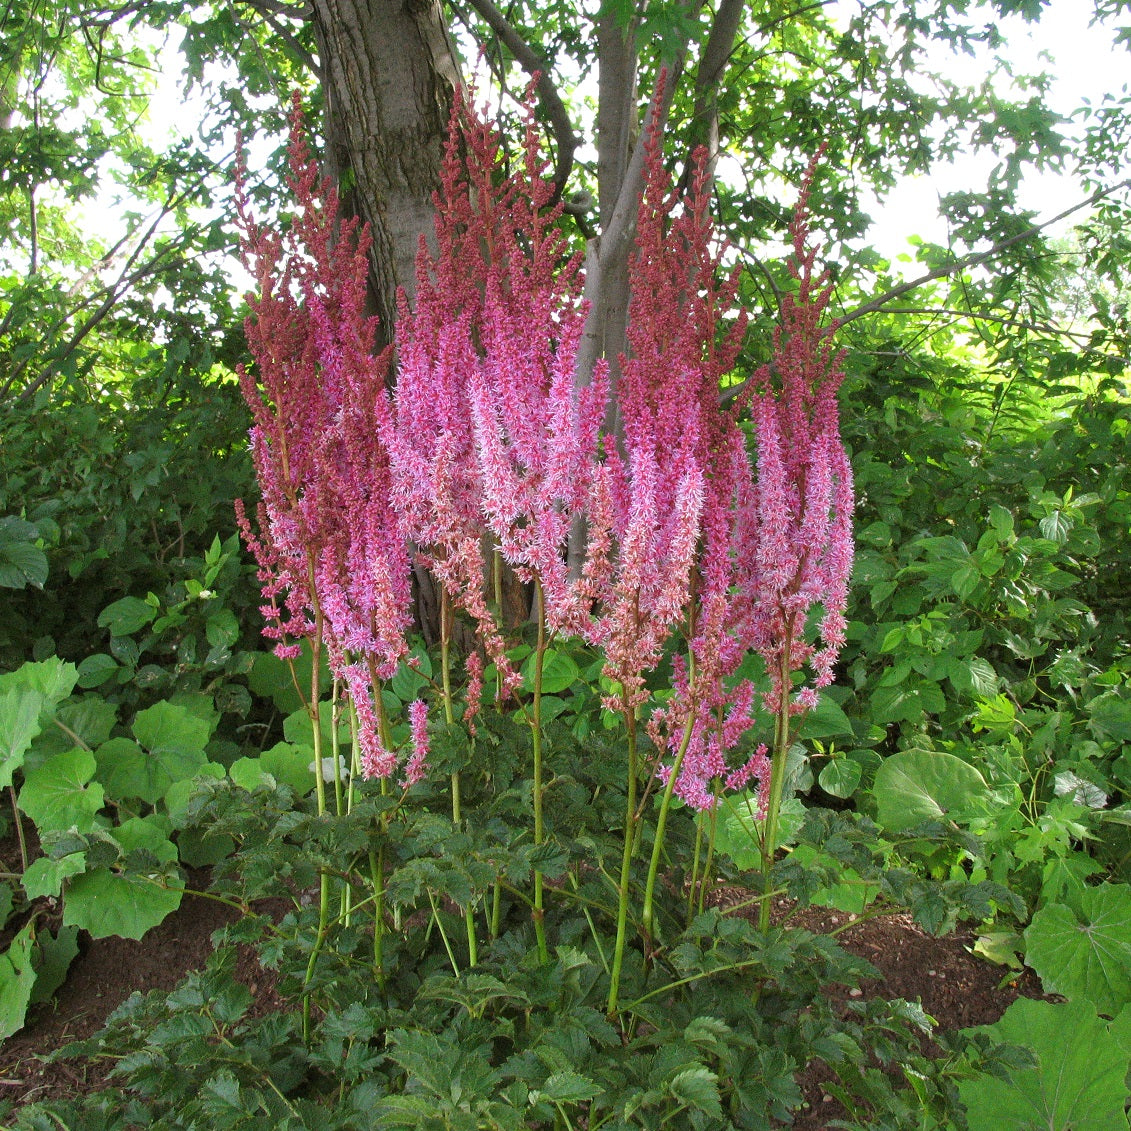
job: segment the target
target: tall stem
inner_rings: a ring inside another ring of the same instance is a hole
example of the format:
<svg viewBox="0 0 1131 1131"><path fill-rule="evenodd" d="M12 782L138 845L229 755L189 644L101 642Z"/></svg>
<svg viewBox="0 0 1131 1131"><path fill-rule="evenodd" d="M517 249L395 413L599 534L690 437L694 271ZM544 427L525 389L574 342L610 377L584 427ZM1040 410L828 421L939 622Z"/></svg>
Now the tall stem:
<svg viewBox="0 0 1131 1131"><path fill-rule="evenodd" d="M456 724L451 685L451 661L450 652L452 629L452 610L447 590L441 588L441 674L445 721L449 729ZM477 966L477 938L473 907L470 902L464 909L464 914L470 966ZM458 830L462 823L460 780L458 769L450 776L453 826Z"/></svg>
<svg viewBox="0 0 1131 1131"><path fill-rule="evenodd" d="M642 922L646 936L650 940L654 938L654 893L672 795L694 727L694 712L689 710L680 745L662 796L653 847L646 884L642 912ZM694 664L692 661L691 670L692 681L694 677Z"/></svg>
<svg viewBox="0 0 1131 1131"><path fill-rule="evenodd" d="M635 711L626 707L624 711L628 746L627 792L621 868L618 890L617 929L606 1014L612 1017L616 1014L619 994L619 988L627 931L627 914L629 898L629 887L636 821L636 799L638 771L636 742Z"/></svg>
<svg viewBox="0 0 1131 1131"><path fill-rule="evenodd" d="M310 694L307 704L307 712L312 724L312 733L317 806L318 816L324 816L327 810L325 784L323 770L323 749L319 708L321 649L323 617L320 609L316 608L311 643L312 660ZM310 1042L311 998L310 987L316 963L327 934L329 918L330 875L323 867L319 874L319 913L317 931L305 972L302 997L302 1029L304 1042ZM313 566L311 566L311 590L313 593Z"/></svg>
<svg viewBox="0 0 1131 1131"><path fill-rule="evenodd" d="M763 892L758 925L762 932L767 932L770 925L771 903L771 872L778 844L781 805L783 796L790 731L789 701L791 686L791 672L790 657L792 638L792 625L788 625L778 675L780 689L775 722L774 741L771 762L771 781L761 849Z"/></svg>
<svg viewBox="0 0 1131 1131"><path fill-rule="evenodd" d="M535 659L533 701L531 717L533 760L533 785L534 839L535 846L540 846L544 840L543 795L543 761L541 715L542 684L544 660L547 646L544 595L540 582L536 577L535 588L537 615L537 641ZM534 873L534 906L532 914L540 958L544 964L549 960L544 924L544 876L537 868Z"/></svg>

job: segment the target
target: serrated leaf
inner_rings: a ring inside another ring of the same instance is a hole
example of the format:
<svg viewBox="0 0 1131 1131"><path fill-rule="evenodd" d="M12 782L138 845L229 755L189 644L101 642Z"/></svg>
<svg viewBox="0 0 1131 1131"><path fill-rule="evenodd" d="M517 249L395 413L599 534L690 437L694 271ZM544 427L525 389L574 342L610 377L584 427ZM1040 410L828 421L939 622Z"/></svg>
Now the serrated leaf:
<svg viewBox="0 0 1131 1131"><path fill-rule="evenodd" d="M128 596L113 603L101 612L97 620L99 627L108 628L112 637L129 636L151 622L158 612L154 606L139 598Z"/></svg>
<svg viewBox="0 0 1131 1131"><path fill-rule="evenodd" d="M41 549L31 543L0 541L0 588L23 589L30 585L41 590L47 579L49 570L47 557Z"/></svg>
<svg viewBox="0 0 1131 1131"><path fill-rule="evenodd" d="M1062 903L1050 904L1040 909L1025 932L1026 962L1036 970L1047 992L1060 994L1070 999L1085 999L1102 1013L1113 1016L1125 1005L1131 1002L1131 886L1105 883L1093 888L1084 888L1075 898L1076 910Z"/></svg>
<svg viewBox="0 0 1131 1131"><path fill-rule="evenodd" d="M572 1103L588 1101L603 1093L602 1086L586 1077L571 1071L562 1071L550 1075L537 1091L531 1093L531 1102L537 1102L536 1097L559 1103Z"/></svg>
<svg viewBox="0 0 1131 1131"><path fill-rule="evenodd" d="M965 562L958 565L951 575L950 582L952 590L960 600L965 600L973 594L981 582L981 573L971 562Z"/></svg>
<svg viewBox="0 0 1131 1131"><path fill-rule="evenodd" d="M1014 533L1014 518L1011 512L999 504L994 504L990 509L988 517L989 524L1000 539L1005 540Z"/></svg>
<svg viewBox="0 0 1131 1131"><path fill-rule="evenodd" d="M985 1029L999 1041L1030 1047L1037 1056L1036 1067L1014 1069L1006 1079L985 1075L959 1083L959 1093L966 1108L970 1131L1109 1131L1126 1126L1124 1103L1126 1095L1127 1052L1087 1002L1052 1003L1020 998L1011 1005L999 1022Z"/></svg>
<svg viewBox="0 0 1131 1131"><path fill-rule="evenodd" d="M1107 794L1095 783L1080 777L1072 771L1061 771L1054 776L1054 791L1057 796L1070 796L1074 804L1093 809L1101 809L1106 806L1108 799Z"/></svg>
<svg viewBox="0 0 1131 1131"><path fill-rule="evenodd" d="M1040 520L1039 528L1043 536L1051 541L1061 544L1067 542L1073 523L1071 519L1060 510L1055 510Z"/></svg>
<svg viewBox="0 0 1131 1131"><path fill-rule="evenodd" d="M93 828L95 816L104 805L103 787L92 780L96 771L95 756L89 751L77 748L54 756L26 774L19 796L19 807L31 817L40 832L68 830L72 827L83 833Z"/></svg>
<svg viewBox="0 0 1131 1131"><path fill-rule="evenodd" d="M723 1115L716 1074L703 1066L695 1065L682 1070L673 1078L668 1086L670 1093L682 1102L703 1112L710 1118L721 1120Z"/></svg>

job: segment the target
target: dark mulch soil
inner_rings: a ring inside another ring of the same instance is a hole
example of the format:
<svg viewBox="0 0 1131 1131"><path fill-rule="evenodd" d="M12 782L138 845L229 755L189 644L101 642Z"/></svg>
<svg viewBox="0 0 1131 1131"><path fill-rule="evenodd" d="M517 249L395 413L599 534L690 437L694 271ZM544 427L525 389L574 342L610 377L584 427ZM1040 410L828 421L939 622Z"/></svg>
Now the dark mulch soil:
<svg viewBox="0 0 1131 1131"><path fill-rule="evenodd" d="M995 1023L1018 996L1045 998L1038 977L1028 968L1004 980L1010 972L979 957L972 950L977 933L966 929L942 938L931 937L913 922L909 915L892 915L849 925L837 935L843 948L869 961L883 975L880 981L866 982L862 988L863 996L888 1000L902 999L920 1003L942 1032ZM832 1076L822 1063L814 1061L799 1077L806 1103L792 1125L795 1131L822 1131L831 1119L844 1118L842 1106L826 1092L822 1084ZM830 931L846 926L849 916L810 909L801 921L811 931Z"/></svg>
<svg viewBox="0 0 1131 1131"><path fill-rule="evenodd" d="M24 1029L0 1045L0 1098L20 1103L69 1097L104 1083L101 1066L76 1060L47 1065L40 1059L47 1052L94 1033L110 1013L135 990L172 989L185 974L202 965L211 948L210 934L233 918L235 912L213 901L188 895L180 910L138 942L114 938L92 941L87 938L54 1002L35 1008ZM928 936L906 916L896 915L852 925L838 936L843 946L871 962L883 974L882 980L865 985L865 996L918 1001L943 1030L993 1023L1019 995L1041 997L1040 984L1029 970L1002 986L1003 969L972 954L974 935L965 931L942 939ZM793 1125L799 1131L816 1131L844 1113L821 1085L830 1075L817 1061L800 1076L806 1104ZM272 973L261 968L250 951L241 954L237 976L256 993L255 1012L262 1014L281 1007ZM831 930L845 924L847 916L810 910L802 923L811 930Z"/></svg>

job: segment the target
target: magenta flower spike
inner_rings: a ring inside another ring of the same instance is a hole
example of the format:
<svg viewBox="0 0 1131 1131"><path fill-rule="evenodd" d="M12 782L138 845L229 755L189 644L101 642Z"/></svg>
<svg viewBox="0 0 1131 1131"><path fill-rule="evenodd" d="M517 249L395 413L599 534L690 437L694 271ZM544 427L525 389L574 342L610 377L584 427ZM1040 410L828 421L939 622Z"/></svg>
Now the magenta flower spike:
<svg viewBox="0 0 1131 1131"><path fill-rule="evenodd" d="M411 310L402 302L398 333L399 359L390 445L397 487L393 497L405 532L454 602L473 618L481 641L511 690L519 683L482 590L486 569L484 533L523 581L537 578L542 587L548 628L558 633L582 630L591 605L582 582L568 574L565 552L573 520L585 507L598 453L598 430L608 394L604 365L586 388L576 388L574 374L584 320L578 257L567 255L539 143L531 106L527 104L524 155L520 169L502 176L498 136L463 94L457 95L437 202L435 255L422 244L418 259L416 301Z"/></svg>
<svg viewBox="0 0 1131 1131"><path fill-rule="evenodd" d="M411 623L410 558L392 506L392 468L385 442L391 426L391 409L385 383L389 355L373 356L375 321L364 315L369 235L354 219L341 218L333 186L321 179L304 140L298 97L292 115L288 183L299 210L285 237L260 226L252 217L240 176L237 203L245 262L259 285L245 330L256 365L254 374L240 370L241 386L252 413L251 449L263 498L256 535L241 506L238 511L244 536L257 559L269 604L263 610L272 622L265 631L285 657L297 655L296 639L320 630L332 671L345 682L359 715L362 763L367 773L388 777L397 760L384 746L375 704L376 682L390 678L407 649L405 634Z"/></svg>

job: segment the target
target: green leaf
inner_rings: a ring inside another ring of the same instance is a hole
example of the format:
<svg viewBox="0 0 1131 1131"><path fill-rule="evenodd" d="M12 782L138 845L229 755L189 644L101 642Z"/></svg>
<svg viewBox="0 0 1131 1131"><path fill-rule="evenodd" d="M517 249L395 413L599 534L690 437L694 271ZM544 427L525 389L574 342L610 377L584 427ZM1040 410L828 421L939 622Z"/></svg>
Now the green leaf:
<svg viewBox="0 0 1131 1131"><path fill-rule="evenodd" d="M985 796L988 788L984 778L975 768L954 755L937 751L913 749L894 754L885 759L877 771L873 787L873 794L877 803L877 822L889 831L905 831L925 821L967 811L975 800Z"/></svg>
<svg viewBox="0 0 1131 1131"><path fill-rule="evenodd" d="M235 783L251 791L264 781L264 775L269 774L278 782L287 784L299 797L311 791L315 785L314 774L310 767L313 760L313 749L308 746L301 746L282 742L269 749L257 758L242 758L233 763L229 770L229 774Z"/></svg>
<svg viewBox="0 0 1131 1131"><path fill-rule="evenodd" d="M967 658L952 657L947 666L947 675L955 689L962 693L975 696L980 699L990 700L998 693L999 681L996 671L989 662L977 656Z"/></svg>
<svg viewBox="0 0 1131 1131"><path fill-rule="evenodd" d="M431 659L426 650L417 645L412 651L409 658L413 660L415 666L411 666L408 662L402 661L389 684L390 688L402 703L407 703L418 697L429 684L429 680L432 675Z"/></svg>
<svg viewBox="0 0 1131 1131"><path fill-rule="evenodd" d="M22 876L21 883L29 900L45 897L57 897L62 889L63 881L86 870L85 852L72 852L58 859L40 857L31 863Z"/></svg>
<svg viewBox="0 0 1131 1131"><path fill-rule="evenodd" d="M87 930L95 939L115 935L138 940L150 929L162 921L180 905L184 884L182 878L164 873L147 875L101 867L75 877L70 883L64 905L63 923ZM114 830L114 838L123 852L145 848L160 862L167 864L177 860L177 848L150 818L131 818Z"/></svg>
<svg viewBox="0 0 1131 1131"><path fill-rule="evenodd" d="M674 1077L669 1085L669 1090L673 1096L685 1104L704 1112L711 1119L722 1120L723 1115L717 1081L717 1075L702 1065L694 1065L683 1070Z"/></svg>
<svg viewBox="0 0 1131 1131"><path fill-rule="evenodd" d="M236 616L230 609L222 608L211 614L207 619L205 629L207 642L214 648L231 648L239 638L239 626Z"/></svg>
<svg viewBox="0 0 1131 1131"><path fill-rule="evenodd" d="M0 789L12 785L14 771L23 764L24 757L33 739L40 731L39 716L44 698L38 693L14 688L0 694Z"/></svg>
<svg viewBox="0 0 1131 1131"><path fill-rule="evenodd" d="M23 589L30 585L41 590L49 573L47 557L42 550L30 542L19 541L5 537L5 528L0 525L0 588ZM0 519L0 524L10 521L9 519Z"/></svg>
<svg viewBox="0 0 1131 1131"><path fill-rule="evenodd" d="M577 682L580 674L576 663L569 654L547 647L543 659L541 690L547 694L557 694L570 688ZM526 659L522 666L523 689L528 692L533 692L537 654L533 651Z"/></svg>
<svg viewBox="0 0 1131 1131"><path fill-rule="evenodd" d="M1027 963L1037 971L1047 992L1060 994L1070 999L1085 999L1100 1012L1112 1016L1131 1001L1131 886L1105 883L1093 888L1085 888L1075 897L1076 910L1059 902L1040 908L1025 932Z"/></svg>
<svg viewBox="0 0 1131 1131"><path fill-rule="evenodd" d="M135 597L125 597L113 603L101 612L97 621L99 627L109 628L111 637L128 636L150 623L156 615L158 609L145 601Z"/></svg>
<svg viewBox="0 0 1131 1131"><path fill-rule="evenodd" d="M1111 692L1090 701L1087 708L1092 726L1108 736L1119 741L1131 741L1131 700L1120 697L1117 693Z"/></svg>
<svg viewBox="0 0 1131 1131"><path fill-rule="evenodd" d="M1055 510L1040 520L1039 528L1043 536L1051 541L1061 544L1067 542L1073 523L1071 519L1060 510Z"/></svg>
<svg viewBox="0 0 1131 1131"><path fill-rule="evenodd" d="M0 1040L9 1037L23 1026L37 976L32 963L32 955L34 947L34 921L28 923L12 941L8 949L0 958Z"/></svg>
<svg viewBox="0 0 1131 1131"><path fill-rule="evenodd" d="M852 758L838 757L825 764L818 776L818 783L823 790L832 796L845 799L851 797L859 784L862 774L862 764Z"/></svg>
<svg viewBox="0 0 1131 1131"><path fill-rule="evenodd" d="M37 940L39 944L39 960L36 966L36 980L30 1004L37 1004L50 999L65 980L67 972L79 949L77 928L61 927L57 935L42 931Z"/></svg>
<svg viewBox="0 0 1131 1131"><path fill-rule="evenodd" d="M586 1077L571 1071L562 1071L550 1075L539 1089L531 1094L530 1098L532 1103L542 1099L559 1103L572 1103L588 1101L603 1093L603 1087Z"/></svg>
<svg viewBox="0 0 1131 1131"><path fill-rule="evenodd" d="M1036 1054L1037 1066L1030 1068L1014 1068L1006 1078L984 1075L959 1083L959 1094L966 1107L970 1131L1114 1131L1128 1125L1124 1110L1128 1056L1119 1041L1086 1001L1056 1004L1019 997L997 1023L984 1029L999 1041L1026 1046Z"/></svg>
<svg viewBox="0 0 1131 1131"><path fill-rule="evenodd" d="M310 715L305 708L301 708L284 719L283 731L286 741L295 746L314 749L314 732ZM323 751L329 752L332 744L332 729L334 713L334 705L328 700L323 700L318 705L319 717ZM348 745L351 738L348 720L343 717L339 722L338 739L341 744Z"/></svg>
<svg viewBox="0 0 1131 1131"><path fill-rule="evenodd" d="M115 738L99 747L96 753L102 779L110 796L118 799L137 798L153 805L162 799L173 782L193 778L208 761L204 748L211 733L211 724L184 707L167 702L160 702L137 715L131 728L139 744L123 738Z"/></svg>
<svg viewBox="0 0 1131 1131"><path fill-rule="evenodd" d="M800 737L806 739L823 739L844 736L850 736L854 733L849 719L840 706L826 693L822 693L816 707L805 715L801 726Z"/></svg>
<svg viewBox="0 0 1131 1131"><path fill-rule="evenodd" d="M990 509L988 518L990 526L1003 542L1014 534L1014 518L1011 512L999 504L994 504Z"/></svg>
<svg viewBox="0 0 1131 1131"><path fill-rule="evenodd" d="M85 658L78 666L78 686L85 688L92 688L100 686L113 676L118 670L120 664L111 656L104 653L97 653Z"/></svg>
<svg viewBox="0 0 1131 1131"><path fill-rule="evenodd" d="M103 786L93 780L97 767L95 756L89 751L77 748L54 756L26 774L19 796L19 807L31 817L40 833L53 830L63 831L73 827L82 833L93 828L96 814L102 809L104 802Z"/></svg>
<svg viewBox="0 0 1131 1131"><path fill-rule="evenodd" d="M39 693L47 703L53 706L59 704L70 695L77 681L77 670L74 664L53 656L39 662L27 661L14 672L0 675L0 692L16 688Z"/></svg>
<svg viewBox="0 0 1131 1131"><path fill-rule="evenodd" d="M960 600L966 600L975 592L981 582L981 572L971 562L963 562L951 574L951 588Z"/></svg>

